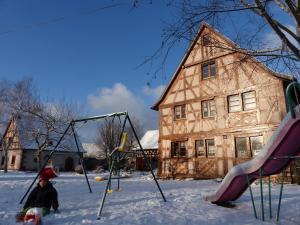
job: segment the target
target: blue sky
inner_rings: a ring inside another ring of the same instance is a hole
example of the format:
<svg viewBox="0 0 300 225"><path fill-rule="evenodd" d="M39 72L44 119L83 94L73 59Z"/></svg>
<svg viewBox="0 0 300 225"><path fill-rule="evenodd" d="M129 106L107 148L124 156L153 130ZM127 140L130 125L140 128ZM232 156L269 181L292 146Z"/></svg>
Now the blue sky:
<svg viewBox="0 0 300 225"><path fill-rule="evenodd" d="M164 72L164 76L159 76L153 80L149 74L149 65L136 68L146 56L150 56L160 45L162 31L165 26L164 21L172 21L174 17L174 11L167 7L165 1L155 1L151 4L145 3L133 10L131 0L122 0L122 5L102 10L96 9L116 4L116 1L108 0L50 0L45 1L35 0L0 0L0 79L18 80L31 75L43 98L55 102L62 98L81 104L85 115L94 115L126 110L132 115L143 121L146 128L151 129L158 127L156 112L150 109L157 99L163 87L167 84L177 67L187 47L187 43L182 43L172 50L172 54L168 58ZM245 21L237 14L239 21L231 18L227 19L228 23L222 30L229 37L236 35L235 26L242 26ZM151 87L146 85L151 80Z"/></svg>
<svg viewBox="0 0 300 225"><path fill-rule="evenodd" d="M136 68L143 60L145 56L151 55L159 46L161 42L161 34L163 26L162 20L166 20L170 15L170 10L160 1L150 4L145 4L136 9L132 8L131 1L126 1L120 6L85 14L98 8L116 4L112 0L94 1L76 0L72 1L63 0L41 1L37 0L23 1L19 0L15 1L1 0L0 5L0 77L9 80L18 80L25 76L31 76L43 97L55 102L63 97L69 101L78 102L84 106L86 113L91 115L123 110L131 112L141 120L144 113L154 119L156 113L148 108L158 99L159 85L165 85L168 80L160 78L152 80L150 88L146 84L152 77L146 73L150 71L148 66ZM170 63L166 70L166 74L172 74L184 51L183 47L175 56L170 58ZM148 123L147 126L154 128L159 124ZM37 24L46 22L41 27ZM65 19L53 21L61 17ZM116 101L111 101L114 96Z"/></svg>

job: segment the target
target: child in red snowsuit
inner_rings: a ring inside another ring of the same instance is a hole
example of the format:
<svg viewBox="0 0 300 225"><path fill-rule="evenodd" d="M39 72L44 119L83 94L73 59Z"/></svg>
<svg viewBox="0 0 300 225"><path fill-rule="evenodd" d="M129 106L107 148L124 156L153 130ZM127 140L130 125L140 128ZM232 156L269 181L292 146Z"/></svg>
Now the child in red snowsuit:
<svg viewBox="0 0 300 225"><path fill-rule="evenodd" d="M45 171L49 170L49 168L45 168L40 174L39 179L39 181L36 187L32 190L25 203L23 209L20 213L17 214L16 219L18 221L33 219L38 216L39 217L49 214L51 207L54 209L54 212L57 212L59 206L56 189L53 186L49 179L58 176ZM42 214L40 215L34 215L34 212L38 212ZM29 210L33 208L38 208L38 210L28 211Z"/></svg>

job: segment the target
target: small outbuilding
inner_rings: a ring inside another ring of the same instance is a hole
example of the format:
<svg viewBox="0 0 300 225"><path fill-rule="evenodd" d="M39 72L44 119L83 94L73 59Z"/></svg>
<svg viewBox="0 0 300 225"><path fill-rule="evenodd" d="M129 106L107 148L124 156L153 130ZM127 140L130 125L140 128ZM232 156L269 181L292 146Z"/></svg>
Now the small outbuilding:
<svg viewBox="0 0 300 225"><path fill-rule="evenodd" d="M58 130L46 133L44 125L39 119L30 118L25 116L20 117L12 117L8 123L5 130L0 143L0 169L4 169L6 164L8 170L13 170L34 171L38 169L37 162L39 160L42 166L47 159L50 153L56 145L63 133ZM50 162L61 171L74 171L75 166L80 165L80 156L82 157L84 150L80 141L77 137L79 152L78 152L73 134L69 133L64 138L54 154L52 156ZM38 153L38 137L40 141L44 141L47 137L47 147L43 147L43 150ZM7 153L7 157L5 157L5 153Z"/></svg>
<svg viewBox="0 0 300 225"><path fill-rule="evenodd" d="M150 130L145 133L145 134L140 141L141 144L147 156L151 163L152 169L156 169L157 168L158 158L158 145L159 131L157 130ZM136 156L135 160L136 162L136 170L140 170L145 171L149 170L149 169L143 156L142 152L139 152ZM140 147L135 150L140 151Z"/></svg>

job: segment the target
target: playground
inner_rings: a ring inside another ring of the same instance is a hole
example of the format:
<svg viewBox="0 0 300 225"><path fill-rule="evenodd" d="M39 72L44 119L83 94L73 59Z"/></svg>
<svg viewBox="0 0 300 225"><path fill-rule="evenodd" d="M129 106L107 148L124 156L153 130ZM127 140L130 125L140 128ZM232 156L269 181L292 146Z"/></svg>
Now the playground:
<svg viewBox="0 0 300 225"><path fill-rule="evenodd" d="M56 153L58 147L70 128L79 153L77 136L75 131L77 123L110 118L113 122L117 115L121 129L116 147L110 153L110 164L108 172L101 174L87 174L81 156L80 159L84 175L78 175L70 173L63 173L54 183L59 195L61 213L46 217L46 224L95 224L95 212L97 211L97 223L102 222L106 224L197 224L252 224L264 223L299 224L300 218L300 190L298 185L284 184L285 172L282 173L281 183L271 183L270 176L282 172L291 161L299 158L299 138L300 106L295 107L291 94L291 88L296 87L299 91L300 85L292 82L288 88L287 94L290 111L285 117L280 125L260 154L251 160L233 167L225 177L220 185L220 179L206 180L162 180L158 182L144 151L138 139L133 125L127 112L123 112L75 120L71 121L63 134L49 155L43 166L45 168L52 155ZM5 174L0 179L1 194L0 223L3 218L4 224L13 224L14 212L21 210L14 206L20 193L30 184L20 202L21 203L40 174L42 169L37 174L16 172ZM127 135L125 131L127 121L150 169L149 174L143 173L123 174L118 164L123 155L132 151L126 151L125 147ZM121 185L121 177L125 178ZM124 116L123 122L119 116Z"/></svg>
<svg viewBox="0 0 300 225"><path fill-rule="evenodd" d="M99 224L111 225L116 224L134 224L139 225L154 224L177 225L187 224L191 225L198 224L276 224L275 219L269 220L267 212L265 222L254 218L250 194L248 189L235 203L235 207L231 208L222 207L203 200L203 194L216 190L220 183L215 180L160 180L160 184L168 202L163 201L150 173L148 174L139 173L131 174L129 179L122 179L121 185L122 191L118 192L115 191L107 196L106 203L100 220L96 220L96 215L106 182L96 182L94 178L97 174L87 174L94 192L90 193L83 175L79 175L72 173L61 173L59 178L56 179L54 185L59 194L60 210L60 214L51 214L43 218L44 224L50 225ZM22 205L17 204L36 174L34 173L11 172L0 176L0 224L7 225L15 224L15 214ZM300 218L300 190L298 185L285 184L283 191L283 196L281 206L280 224L291 225L299 224ZM280 191L280 184L271 184L274 216L275 215ZM258 217L260 217L260 187L259 183L252 183L252 189L258 213ZM268 210L268 195L265 195L265 209ZM263 186L265 193L268 192L268 186L266 182ZM112 180L112 188L115 189L117 181ZM106 174L101 174L102 177L108 176L107 172Z"/></svg>

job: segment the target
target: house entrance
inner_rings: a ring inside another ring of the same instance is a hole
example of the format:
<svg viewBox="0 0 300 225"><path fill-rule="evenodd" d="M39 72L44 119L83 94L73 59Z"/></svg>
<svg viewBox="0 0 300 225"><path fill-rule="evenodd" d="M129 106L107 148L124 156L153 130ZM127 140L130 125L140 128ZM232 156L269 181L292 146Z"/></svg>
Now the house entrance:
<svg viewBox="0 0 300 225"><path fill-rule="evenodd" d="M66 157L65 164L65 171L74 171L74 163L73 158L69 157L67 159Z"/></svg>

